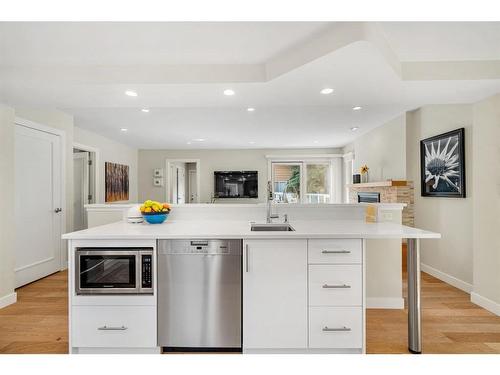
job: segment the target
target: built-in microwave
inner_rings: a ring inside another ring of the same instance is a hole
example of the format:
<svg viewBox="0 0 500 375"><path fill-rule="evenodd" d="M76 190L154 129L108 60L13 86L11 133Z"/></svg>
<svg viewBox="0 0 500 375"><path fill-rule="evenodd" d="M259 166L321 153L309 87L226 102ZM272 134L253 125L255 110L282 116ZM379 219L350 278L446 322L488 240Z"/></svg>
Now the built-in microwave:
<svg viewBox="0 0 500 375"><path fill-rule="evenodd" d="M108 294L153 294L153 248L77 248L76 253L75 264L76 294L81 295Z"/></svg>

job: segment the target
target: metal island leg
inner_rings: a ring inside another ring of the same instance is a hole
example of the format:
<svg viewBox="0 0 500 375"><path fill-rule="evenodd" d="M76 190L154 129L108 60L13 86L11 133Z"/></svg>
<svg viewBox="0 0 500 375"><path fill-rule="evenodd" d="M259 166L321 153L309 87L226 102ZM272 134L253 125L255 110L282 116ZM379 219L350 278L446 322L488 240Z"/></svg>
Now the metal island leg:
<svg viewBox="0 0 500 375"><path fill-rule="evenodd" d="M421 289L420 266L419 239L411 238L407 240L407 271L408 283L407 287L408 293L408 348L411 353L420 354L422 351L421 320Z"/></svg>

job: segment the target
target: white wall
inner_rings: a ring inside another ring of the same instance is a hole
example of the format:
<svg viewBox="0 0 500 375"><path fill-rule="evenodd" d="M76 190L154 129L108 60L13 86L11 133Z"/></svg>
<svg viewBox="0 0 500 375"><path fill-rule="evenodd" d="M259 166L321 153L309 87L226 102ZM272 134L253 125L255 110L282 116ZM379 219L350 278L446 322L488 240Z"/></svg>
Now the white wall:
<svg viewBox="0 0 500 375"><path fill-rule="evenodd" d="M500 315L500 241L498 233L500 229L500 95L496 95L474 105L474 130L472 142L472 168L468 170L472 175L474 189L473 202L473 239L474 245L473 268L473 278L474 282L472 300L493 311Z"/></svg>
<svg viewBox="0 0 500 375"><path fill-rule="evenodd" d="M225 199L219 201L224 203L235 202L241 203L246 202L250 203L265 202L265 197L268 163L265 155L300 155L334 153L342 153L337 149L296 149L288 150L257 149L253 150L139 150L139 202L147 199L160 200L166 200L166 187L153 187L153 168L163 168L165 176L166 158L200 159L200 203L210 202L213 193L214 183L213 172L217 170L257 170L259 177L259 199L239 199L235 200Z"/></svg>
<svg viewBox="0 0 500 375"><path fill-rule="evenodd" d="M421 240L421 257L424 271L440 271L440 277L466 290L471 290L473 269L472 264L473 258L472 221L474 188L472 182L472 154L473 120L472 105L464 104L456 105L435 105L425 106L407 114L406 134L407 138L407 156L406 163L407 179L415 181L415 226L442 234L442 238L438 240ZM420 140L462 127L465 127L466 182L467 198L463 199L459 198L422 197L420 191Z"/></svg>
<svg viewBox="0 0 500 375"><path fill-rule="evenodd" d="M137 202L138 196L138 183L137 179L138 173L138 150L96 134L77 127L75 125L73 132L73 142L93 147L99 149L99 164L97 167L97 172L99 176L99 186L97 187L99 191L99 200L95 203L103 203L105 198L105 162L110 162L122 164L129 166L129 200L124 202Z"/></svg>
<svg viewBox="0 0 500 375"><path fill-rule="evenodd" d="M14 266L15 262L14 255L14 235L15 231L14 208L15 195L14 184L14 175L14 110L0 103L0 214L0 308L15 301L15 296L14 292L15 280Z"/></svg>
<svg viewBox="0 0 500 375"><path fill-rule="evenodd" d="M406 144L405 139L406 126L405 128L406 119L405 115L401 115L379 127L378 127L359 137L352 143L344 147L344 153L354 150L354 173L359 173L361 166L365 164L369 167L369 181L383 181L388 179L401 180L406 179Z"/></svg>

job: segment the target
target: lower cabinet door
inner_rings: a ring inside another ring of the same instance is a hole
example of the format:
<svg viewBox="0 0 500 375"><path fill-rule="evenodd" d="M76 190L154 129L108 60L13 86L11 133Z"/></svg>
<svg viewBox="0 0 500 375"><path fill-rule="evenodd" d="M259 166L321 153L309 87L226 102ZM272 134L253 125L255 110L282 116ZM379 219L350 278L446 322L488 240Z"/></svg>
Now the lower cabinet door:
<svg viewBox="0 0 500 375"><path fill-rule="evenodd" d="M362 307L310 307L309 312L309 348L330 348L334 349L341 348L362 348L363 338L363 322Z"/></svg>
<svg viewBox="0 0 500 375"><path fill-rule="evenodd" d="M137 347L148 348L157 346L156 333L156 306L72 306L72 332L71 345L74 347L108 347L112 348L127 347Z"/></svg>
<svg viewBox="0 0 500 375"><path fill-rule="evenodd" d="M244 242L243 265L243 349L258 349L307 348L307 240L249 240Z"/></svg>

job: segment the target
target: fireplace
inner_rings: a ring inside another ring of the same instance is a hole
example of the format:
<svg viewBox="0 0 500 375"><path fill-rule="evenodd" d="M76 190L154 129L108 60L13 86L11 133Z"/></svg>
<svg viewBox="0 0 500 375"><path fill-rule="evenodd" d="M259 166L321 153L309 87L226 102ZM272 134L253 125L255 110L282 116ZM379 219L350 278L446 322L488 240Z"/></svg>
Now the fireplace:
<svg viewBox="0 0 500 375"><path fill-rule="evenodd" d="M380 201L380 193L378 192L358 192L357 195L358 199L358 203L379 203Z"/></svg>

